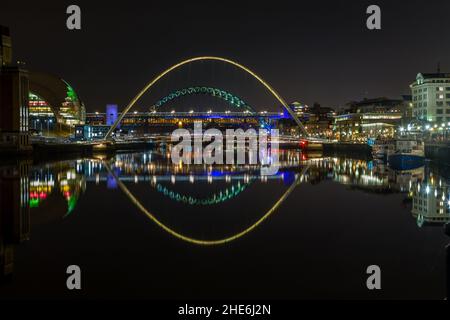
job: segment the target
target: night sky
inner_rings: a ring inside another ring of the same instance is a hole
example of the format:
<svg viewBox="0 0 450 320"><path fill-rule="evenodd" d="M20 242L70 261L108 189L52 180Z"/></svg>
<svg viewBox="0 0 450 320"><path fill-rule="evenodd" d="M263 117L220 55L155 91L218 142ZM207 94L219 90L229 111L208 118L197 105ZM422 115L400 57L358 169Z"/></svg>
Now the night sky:
<svg viewBox="0 0 450 320"><path fill-rule="evenodd" d="M299 101L309 104L318 101L324 106L338 107L351 100L382 96L397 98L402 94L408 94L410 85L418 72L435 72L439 61L442 71L450 72L450 0L414 1L281 1L267 3L244 1L130 1L52 1L9 1L0 5L0 24L9 26L12 34L14 59L26 62L28 69L56 74L71 83L86 104L88 111L103 110L106 103L117 103L122 107L155 75L171 65L185 58L200 55L217 55L235 60L253 69L265 79L288 101ZM69 31L66 27L66 7L71 4L80 5L82 13L82 31ZM382 30L371 31L366 28L366 7L371 4L378 4L382 11ZM195 86L195 79L205 78L205 70L196 71L192 68L179 71ZM259 100L256 89L238 93L255 104L270 104ZM181 85L174 74L172 82L165 82L166 89L160 87L153 100L169 88L177 89ZM237 73L232 86L242 88L249 78ZM222 83L229 81L223 70L214 74L215 80L223 76Z"/></svg>

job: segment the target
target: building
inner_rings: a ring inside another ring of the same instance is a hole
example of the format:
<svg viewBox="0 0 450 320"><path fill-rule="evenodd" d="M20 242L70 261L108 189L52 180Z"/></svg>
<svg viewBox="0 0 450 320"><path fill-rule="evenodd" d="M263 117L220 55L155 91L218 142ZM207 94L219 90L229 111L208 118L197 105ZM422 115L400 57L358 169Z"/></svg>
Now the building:
<svg viewBox="0 0 450 320"><path fill-rule="evenodd" d="M289 107L303 124L308 134L315 137L328 138L332 137L332 131L335 112L333 109L326 107L321 107L320 104L316 103L311 107L307 105L298 102L294 102L289 105ZM283 119L278 120L278 127L283 134L300 134L298 126L287 111L283 109Z"/></svg>
<svg viewBox="0 0 450 320"><path fill-rule="evenodd" d="M0 37L1 35L0 42L0 68L3 66L11 65L12 63L12 46L10 34L8 28L0 25Z"/></svg>
<svg viewBox="0 0 450 320"><path fill-rule="evenodd" d="M75 131L74 138L77 140L97 140L102 139L105 137L111 126L107 125L76 125L75 127Z"/></svg>
<svg viewBox="0 0 450 320"><path fill-rule="evenodd" d="M369 138L392 138L396 133L398 128L402 123L403 119L407 118L411 108L409 99L406 95L403 99L390 99L385 97L370 99L364 99L358 102L353 101L346 104L349 108L341 114L335 116L333 131L335 138L342 141L355 141L364 142Z"/></svg>
<svg viewBox="0 0 450 320"><path fill-rule="evenodd" d="M75 125L84 124L86 116L85 106L71 85L63 79L57 76L40 72L30 72L29 76L30 86L29 100L30 116L30 127L35 130L43 132L47 128L70 131L70 128Z"/></svg>
<svg viewBox="0 0 450 320"><path fill-rule="evenodd" d="M331 108L327 107L322 107L319 103L314 103L313 107L308 110L308 114L306 122L304 124L307 131L310 135L323 138L331 138L333 133L332 128L333 130L334 116L336 115L335 111Z"/></svg>
<svg viewBox="0 0 450 320"><path fill-rule="evenodd" d="M0 146L1 150L20 151L30 150L28 124L28 95L29 89L28 72L20 67L8 66L2 66L0 73L0 84L1 88L0 93Z"/></svg>
<svg viewBox="0 0 450 320"><path fill-rule="evenodd" d="M29 116L28 96L29 90L29 78L28 71L21 66L14 66L12 63L12 51L11 40L8 27L0 26L1 37L0 42L0 141L0 151L26 151L31 150L29 142L28 126Z"/></svg>
<svg viewBox="0 0 450 320"><path fill-rule="evenodd" d="M112 126L116 121L118 118L118 106L115 104L108 104L106 107L106 125Z"/></svg>
<svg viewBox="0 0 450 320"><path fill-rule="evenodd" d="M407 95L403 95L401 99L392 99L385 97L380 97L368 99L366 98L360 101L352 101L347 104L349 113L388 113L393 112L398 113L402 113L403 116L406 117L410 114L411 104L411 97Z"/></svg>
<svg viewBox="0 0 450 320"><path fill-rule="evenodd" d="M303 118L305 114L307 114L309 109L308 105L304 104L302 104L299 102L295 101L290 104L289 107L296 115L299 119Z"/></svg>
<svg viewBox="0 0 450 320"><path fill-rule="evenodd" d="M416 80L410 85L412 97L413 111L413 116L420 120L434 123L438 125L444 124L450 122L450 73L441 73L439 69L437 73L421 73L417 74Z"/></svg>

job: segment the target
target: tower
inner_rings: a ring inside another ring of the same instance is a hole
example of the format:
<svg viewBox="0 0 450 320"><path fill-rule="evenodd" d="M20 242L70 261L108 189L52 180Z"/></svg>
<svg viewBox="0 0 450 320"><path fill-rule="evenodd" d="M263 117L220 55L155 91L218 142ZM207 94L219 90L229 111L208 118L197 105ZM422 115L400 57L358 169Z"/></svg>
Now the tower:
<svg viewBox="0 0 450 320"><path fill-rule="evenodd" d="M11 40L8 27L0 26L1 39L0 44L0 139L0 151L10 151L15 152L32 150L29 144L28 126L29 102L28 103L29 87L29 83L28 72L20 66L12 66L12 55Z"/></svg>
<svg viewBox="0 0 450 320"><path fill-rule="evenodd" d="M114 124L118 117L118 106L115 104L107 104L106 109L106 125L111 126Z"/></svg>
<svg viewBox="0 0 450 320"><path fill-rule="evenodd" d="M12 46L11 39L9 31L9 28L0 25L0 37L1 35L0 44L0 67L4 66L11 65L12 61Z"/></svg>

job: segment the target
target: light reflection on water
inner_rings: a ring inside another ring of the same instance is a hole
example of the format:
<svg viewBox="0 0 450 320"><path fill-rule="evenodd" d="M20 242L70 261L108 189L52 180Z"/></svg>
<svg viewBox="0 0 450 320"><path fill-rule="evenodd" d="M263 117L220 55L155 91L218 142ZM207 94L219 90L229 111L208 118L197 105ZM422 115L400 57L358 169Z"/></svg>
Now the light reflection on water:
<svg viewBox="0 0 450 320"><path fill-rule="evenodd" d="M91 227L87 215L91 215L91 221L96 221L97 212L103 207L119 221L126 215L139 216L139 211L147 210L156 216L153 221L146 219L137 221L141 232L142 226L161 223L161 228L150 229L163 249L167 245L171 249L169 241L188 241L190 246L216 239L230 239L243 248L253 240L265 246L268 239L264 231L280 224L275 221L291 224L284 215L307 207L318 208L315 217L327 217L322 224L340 214L349 225L356 224L359 218L347 216L343 204L326 205L330 190L343 187L346 193L340 201L355 201L355 206L368 201L388 206L396 215L395 203L409 214L407 218L394 222L400 233L414 233L416 238L422 238L415 233L427 227L425 233L433 232L431 243L445 245L445 238L439 226L450 220L450 179L445 168L435 168L431 165L404 172L395 172L382 164L366 160L334 157L310 156L294 151L284 151L280 156L281 166L279 172L272 176L261 176L258 166L245 166L173 165L166 152L154 152L119 154L112 157L100 156L94 158L58 161L39 164L23 161L14 166L3 166L1 170L2 246L1 271L6 281L5 292L23 292L23 288L8 277L28 276L26 257L16 260L13 252L22 250L20 244L33 246L34 229L58 228L62 224L73 224L82 219L80 232L90 232ZM442 296L445 265L442 260L440 274L432 274L436 283L422 291L423 297ZM344 294L330 290L330 296L309 290L313 297L347 297L362 289L344 288ZM292 230L292 225L276 230L276 234L285 233L299 240L303 235ZM133 228L124 222L124 226L102 219L106 229L123 227L127 233ZM300 294L287 289L285 297L309 297L308 290ZM136 197L134 205L122 192L124 187ZM306 225L313 219L311 215L305 220L298 230L311 229ZM434 249L436 259L442 258L444 247ZM411 239L411 246L429 246L425 243ZM360 209L373 215L379 215L368 206ZM292 250L302 252L297 243L289 242ZM359 237L358 233L349 228L347 237ZM382 230L393 226L373 225L373 230ZM219 286L217 296L226 295L227 290ZM392 297L404 297L402 292L391 293ZM59 234L61 245L66 241L64 234ZM274 207L264 222L259 220ZM429 269L424 275L424 280L430 280ZM280 297L268 293L263 297ZM100 236L103 230L95 230ZM150 297L162 297L156 293ZM42 250L37 243L36 251ZM15 266L21 264L17 273ZM409 223L414 221L414 230ZM278 214L273 220L271 214ZM282 256L287 259L291 253ZM356 255L366 255L358 251ZM183 247L187 251L194 249ZM369 199L367 195L376 196Z"/></svg>
<svg viewBox="0 0 450 320"><path fill-rule="evenodd" d="M315 184L324 181L332 181L349 187L354 190L376 193L404 193L404 201L413 201L411 214L421 226L424 222L437 223L444 223L450 220L450 199L449 178L442 177L428 166L401 172L392 170L384 164L368 160L340 158L334 157L303 159L300 153L289 151L284 156L281 163L281 169L276 175L270 176L260 175L258 167L252 166L225 165L221 166L203 165L175 165L163 154L153 152L130 154L120 154L111 159L86 159L70 160L46 164L41 166L31 166L29 174L29 208L36 208L52 194L58 192L67 200L67 210L64 217L73 211L80 196L85 192L89 183L104 184L107 189L118 189L117 181L107 169L106 163L111 165L112 170L118 178L126 183L148 183L162 195L170 200L192 205L211 205L230 200L243 192L250 183L267 183L272 180L289 181L299 178L299 183L308 183ZM218 192L208 190L202 199L175 191L177 184L215 183L226 182L226 187ZM308 170L299 177L301 168L308 166Z"/></svg>

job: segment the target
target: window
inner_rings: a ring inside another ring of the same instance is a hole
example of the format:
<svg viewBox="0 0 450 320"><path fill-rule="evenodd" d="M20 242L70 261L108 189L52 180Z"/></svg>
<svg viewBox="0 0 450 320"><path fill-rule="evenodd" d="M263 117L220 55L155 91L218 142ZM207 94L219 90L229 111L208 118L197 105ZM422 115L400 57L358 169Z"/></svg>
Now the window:
<svg viewBox="0 0 450 320"><path fill-rule="evenodd" d="M438 122L442 122L443 117L442 119L442 117L437 117L436 120Z"/></svg>
<svg viewBox="0 0 450 320"><path fill-rule="evenodd" d="M443 109L437 109L436 112L438 114L443 114Z"/></svg>
<svg viewBox="0 0 450 320"><path fill-rule="evenodd" d="M436 106L441 107L443 106L443 101L437 101L436 104Z"/></svg>

